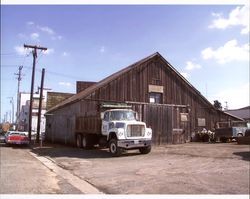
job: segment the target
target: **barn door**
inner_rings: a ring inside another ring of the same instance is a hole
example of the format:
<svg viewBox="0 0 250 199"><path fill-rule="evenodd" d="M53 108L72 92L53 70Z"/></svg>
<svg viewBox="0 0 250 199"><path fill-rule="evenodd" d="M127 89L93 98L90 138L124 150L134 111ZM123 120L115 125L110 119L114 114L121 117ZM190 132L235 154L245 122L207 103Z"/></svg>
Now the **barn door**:
<svg viewBox="0 0 250 199"><path fill-rule="evenodd" d="M152 104L146 104L148 105L143 105L142 112L142 119L145 123L146 121L147 126L152 128L153 133L152 140L153 143L159 145L163 144L172 143L172 118L171 113L172 115L171 107L165 106L160 106Z"/></svg>
<svg viewBox="0 0 250 199"><path fill-rule="evenodd" d="M180 144L184 143L189 140L190 140L190 128L189 113L188 113L186 108L176 107L172 107L173 115L172 113L173 118L172 120L173 124L172 135L173 138L172 143L175 144Z"/></svg>

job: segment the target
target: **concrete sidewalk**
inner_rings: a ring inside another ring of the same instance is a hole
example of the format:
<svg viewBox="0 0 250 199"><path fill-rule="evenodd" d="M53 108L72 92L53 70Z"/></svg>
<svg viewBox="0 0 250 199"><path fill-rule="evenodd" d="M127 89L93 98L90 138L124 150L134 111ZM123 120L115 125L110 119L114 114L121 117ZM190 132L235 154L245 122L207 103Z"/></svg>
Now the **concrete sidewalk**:
<svg viewBox="0 0 250 199"><path fill-rule="evenodd" d="M69 171L57 165L51 158L47 157L39 156L34 153L30 152L29 153L43 164L52 171L59 176L60 176L73 186L85 194L103 194L103 193L89 183L77 176L73 174Z"/></svg>

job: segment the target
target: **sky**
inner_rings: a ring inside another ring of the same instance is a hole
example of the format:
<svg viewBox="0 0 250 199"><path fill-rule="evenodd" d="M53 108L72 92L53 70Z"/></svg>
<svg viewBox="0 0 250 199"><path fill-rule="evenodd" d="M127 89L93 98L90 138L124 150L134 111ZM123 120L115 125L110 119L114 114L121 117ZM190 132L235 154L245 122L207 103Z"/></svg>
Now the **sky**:
<svg viewBox="0 0 250 199"><path fill-rule="evenodd" d="M24 44L37 45L48 48L46 52L38 51L38 55L35 74L35 92L40 85L42 68L45 68L45 87L57 92L76 93L76 81L99 81L119 70L154 53L158 52L167 60L195 87L212 103L215 99L220 101L223 107L227 105L229 109L241 108L249 105L249 5L1 5L1 122L6 112L11 112L11 97L13 97L16 112L17 79L18 66L23 65L22 73L23 73L20 89L23 92L30 92L32 65L33 58L31 52L23 47Z"/></svg>

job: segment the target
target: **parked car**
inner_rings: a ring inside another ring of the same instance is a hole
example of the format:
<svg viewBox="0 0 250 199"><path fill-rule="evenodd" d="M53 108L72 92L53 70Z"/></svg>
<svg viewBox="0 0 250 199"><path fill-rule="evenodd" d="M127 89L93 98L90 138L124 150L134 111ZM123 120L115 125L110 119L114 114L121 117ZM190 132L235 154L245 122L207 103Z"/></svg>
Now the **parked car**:
<svg viewBox="0 0 250 199"><path fill-rule="evenodd" d="M8 131L5 136L5 143L9 145L10 144L26 145L30 144L29 143L29 139L25 134L24 132L14 131Z"/></svg>
<svg viewBox="0 0 250 199"><path fill-rule="evenodd" d="M0 131L0 143L5 143L5 131L4 133L1 129Z"/></svg>

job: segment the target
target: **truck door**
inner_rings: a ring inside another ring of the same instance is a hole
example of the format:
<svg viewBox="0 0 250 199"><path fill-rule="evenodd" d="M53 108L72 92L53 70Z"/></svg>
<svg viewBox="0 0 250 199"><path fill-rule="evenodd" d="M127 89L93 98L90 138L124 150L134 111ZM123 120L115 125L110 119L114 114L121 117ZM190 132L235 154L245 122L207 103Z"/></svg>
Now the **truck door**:
<svg viewBox="0 0 250 199"><path fill-rule="evenodd" d="M105 112L104 115L102 122L102 134L104 135L108 135L109 120L109 112Z"/></svg>

